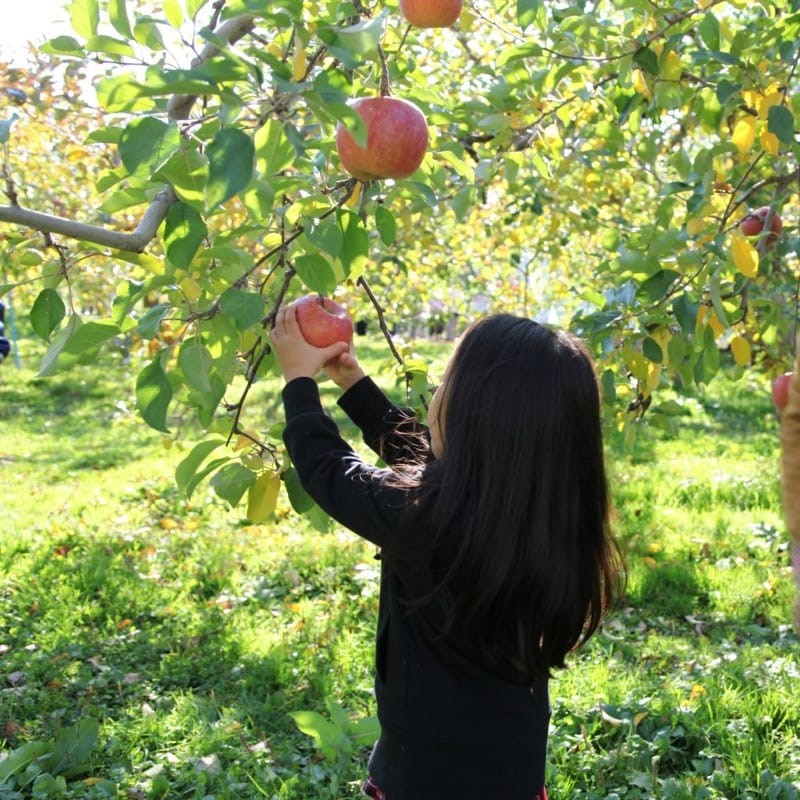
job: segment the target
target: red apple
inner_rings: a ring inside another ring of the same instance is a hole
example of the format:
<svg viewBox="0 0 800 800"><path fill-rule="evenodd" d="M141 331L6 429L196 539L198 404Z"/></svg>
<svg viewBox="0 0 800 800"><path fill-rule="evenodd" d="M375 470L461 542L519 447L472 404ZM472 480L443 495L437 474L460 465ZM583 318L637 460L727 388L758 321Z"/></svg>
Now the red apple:
<svg viewBox="0 0 800 800"><path fill-rule="evenodd" d="M312 293L298 300L294 304L297 322L304 339L313 346L323 348L338 342L351 342L353 335L353 327L351 319L345 308L330 299Z"/></svg>
<svg viewBox="0 0 800 800"><path fill-rule="evenodd" d="M341 123L337 126L336 145L342 165L352 176L361 180L392 178L397 179L409 177L418 169L426 153L428 142L428 131L426 118L417 106L407 100L391 97L359 98L350 104L364 121L367 133L365 147L360 147L348 129Z"/></svg>
<svg viewBox="0 0 800 800"><path fill-rule="evenodd" d="M792 376L792 372L787 372L774 379L772 383L772 398L777 411L782 412L788 403L789 391Z"/></svg>
<svg viewBox="0 0 800 800"><path fill-rule="evenodd" d="M462 9L462 0L400 0L400 9L407 22L414 26L422 28L437 28L448 27L454 24L458 18Z"/></svg>
<svg viewBox="0 0 800 800"><path fill-rule="evenodd" d="M770 211L770 207L766 206L750 212L740 223L741 230L747 236L755 236L760 235ZM782 232L782 221L777 211L773 211L770 228L772 235L768 238L774 239Z"/></svg>

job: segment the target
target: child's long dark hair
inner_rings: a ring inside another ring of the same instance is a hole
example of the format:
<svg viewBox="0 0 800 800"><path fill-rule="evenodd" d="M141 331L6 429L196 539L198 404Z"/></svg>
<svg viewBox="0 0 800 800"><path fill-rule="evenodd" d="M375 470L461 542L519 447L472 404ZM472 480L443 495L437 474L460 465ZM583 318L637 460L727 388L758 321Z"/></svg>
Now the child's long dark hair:
<svg viewBox="0 0 800 800"><path fill-rule="evenodd" d="M456 617L465 620L487 655L532 678L545 677L594 632L621 585L623 569L609 526L610 510L601 430L599 389L592 359L581 340L525 318L502 314L482 319L466 332L447 368L440 424L444 437L444 453L426 472L424 483L435 489L427 523L434 533L433 558L448 532L457 529L459 537L449 564L439 567L434 590L421 604L436 599Z"/></svg>

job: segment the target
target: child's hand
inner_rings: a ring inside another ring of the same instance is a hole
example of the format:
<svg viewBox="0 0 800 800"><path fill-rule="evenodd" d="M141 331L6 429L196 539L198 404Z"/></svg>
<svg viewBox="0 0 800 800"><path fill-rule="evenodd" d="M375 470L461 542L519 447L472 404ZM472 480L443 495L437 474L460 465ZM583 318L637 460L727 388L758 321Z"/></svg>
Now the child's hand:
<svg viewBox="0 0 800 800"><path fill-rule="evenodd" d="M345 392L365 376L365 372L360 366L356 358L352 343L351 343L348 349L336 358L331 360L325 364L325 369L330 378Z"/></svg>
<svg viewBox="0 0 800 800"><path fill-rule="evenodd" d="M299 377L315 377L329 361L337 359L350 348L347 342L339 342L324 348L317 348L307 343L302 334L297 323L294 306L290 305L280 308L276 317L275 325L270 335L271 344L276 356L280 370L286 382Z"/></svg>

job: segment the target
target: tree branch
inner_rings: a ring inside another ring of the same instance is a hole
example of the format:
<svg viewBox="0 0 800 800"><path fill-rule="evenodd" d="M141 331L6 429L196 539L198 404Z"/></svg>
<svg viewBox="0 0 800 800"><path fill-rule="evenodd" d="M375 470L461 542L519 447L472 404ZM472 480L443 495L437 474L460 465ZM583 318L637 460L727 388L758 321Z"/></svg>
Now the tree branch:
<svg viewBox="0 0 800 800"><path fill-rule="evenodd" d="M249 15L242 15L230 19L225 22L214 32L215 36L226 40L229 44L233 44L253 30L255 26L254 18ZM199 95L176 95L171 98L167 106L168 118L172 121L184 120L188 118L192 108ZM192 68L198 67L220 52L220 47L210 43L203 48L199 54L191 63Z"/></svg>
<svg viewBox="0 0 800 800"><path fill-rule="evenodd" d="M47 234L54 233L77 240L90 242L122 251L143 252L155 236L170 207L176 202L177 198L171 186L165 186L144 213L133 233L117 231L31 210L17 205L13 186L7 192L11 205L0 206L0 221L26 226ZM224 39L231 45L254 29L254 18L249 15L243 15L226 21L215 31L215 35ZM171 98L167 107L169 121L176 122L187 119L198 95L179 95ZM197 67L220 52L220 47L208 43L192 62L192 67Z"/></svg>
<svg viewBox="0 0 800 800"><path fill-rule="evenodd" d="M165 187L158 195L145 212L133 233L112 230L28 209L18 205L0 206L0 221L26 226L42 232L59 234L81 241L86 241L124 251L143 252L154 237L159 226L176 198L171 187Z"/></svg>

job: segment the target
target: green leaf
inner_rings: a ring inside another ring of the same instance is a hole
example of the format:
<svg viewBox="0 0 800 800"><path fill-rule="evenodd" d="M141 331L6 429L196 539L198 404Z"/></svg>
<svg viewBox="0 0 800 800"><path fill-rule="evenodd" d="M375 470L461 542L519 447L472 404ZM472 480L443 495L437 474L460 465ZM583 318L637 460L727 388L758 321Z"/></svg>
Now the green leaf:
<svg viewBox="0 0 800 800"><path fill-rule="evenodd" d="M381 730L380 722L376 716L368 716L352 721L349 728L350 736L354 744L360 747L370 747L377 741L380 736Z"/></svg>
<svg viewBox="0 0 800 800"><path fill-rule="evenodd" d="M253 140L242 131L234 128L225 128L218 131L206 152L209 162L209 173L206 185L206 201L209 208L213 208L222 204L244 189L250 181L253 174L255 153Z"/></svg>
<svg viewBox="0 0 800 800"><path fill-rule="evenodd" d="M138 95L142 97L155 97L179 94L203 94L216 95L220 93L221 87L216 85L212 79L198 70L176 69L165 71L160 69L148 71L145 82L136 84Z"/></svg>
<svg viewBox="0 0 800 800"><path fill-rule="evenodd" d="M78 355L97 348L109 339L120 334L120 328L111 321L90 321L77 328L65 343L64 352L73 355Z"/></svg>
<svg viewBox="0 0 800 800"><path fill-rule="evenodd" d="M364 19L352 25L335 28L331 27L318 29L317 34L325 43L331 52L349 66L354 66L358 62L353 58L353 54L362 56L377 53L377 48L383 36L387 17L389 13L388 9L383 9L376 17Z"/></svg>
<svg viewBox="0 0 800 800"><path fill-rule="evenodd" d="M210 481L211 486L219 497L234 507L238 504L245 493L256 480L257 475L239 462L235 461L228 464L221 468Z"/></svg>
<svg viewBox="0 0 800 800"><path fill-rule="evenodd" d="M688 335L694 334L696 328L696 324L699 307L699 303L693 302L688 295L684 294L674 299L672 306L673 311L682 331Z"/></svg>
<svg viewBox="0 0 800 800"><path fill-rule="evenodd" d="M99 730L99 725L96 719L87 717L79 720L73 725L61 731L55 739L53 753L53 763L48 767L55 776L73 777L89 770L90 766L90 755L97 742Z"/></svg>
<svg viewBox="0 0 800 800"><path fill-rule="evenodd" d="M643 342L642 350L645 357L653 363L660 364L664 362L664 354L662 348L655 340L650 337L646 337Z"/></svg>
<svg viewBox="0 0 800 800"><path fill-rule="evenodd" d="M257 130L254 136L254 144L258 171L268 176L272 176L283 170L295 160L295 152L294 148L285 135L282 121L273 118Z"/></svg>
<svg viewBox="0 0 800 800"><path fill-rule="evenodd" d="M347 276L358 277L366 264L369 253L369 240L367 232L359 215L347 212L341 212L340 219L344 232L344 238L341 261Z"/></svg>
<svg viewBox="0 0 800 800"><path fill-rule="evenodd" d="M261 322L265 315L265 300L259 293L244 291L232 288L225 291L220 298L220 308L227 317L232 320L238 330L243 331L252 326Z"/></svg>
<svg viewBox="0 0 800 800"><path fill-rule="evenodd" d="M167 303L161 303L149 309L140 319L136 327L137 332L145 339L153 338L157 333L163 320L171 309L171 305Z"/></svg>
<svg viewBox="0 0 800 800"><path fill-rule="evenodd" d="M186 269L190 264L197 250L207 235L207 227L201 215L192 207L184 203L176 203L169 208L165 223L164 242L167 256L171 263L179 268Z"/></svg>
<svg viewBox="0 0 800 800"><path fill-rule="evenodd" d="M319 294L328 295L336 288L338 282L332 266L324 256L314 253L296 256L293 263L299 277L310 290Z"/></svg>
<svg viewBox="0 0 800 800"><path fill-rule="evenodd" d="M318 505L314 503L305 514L313 528L321 533L326 533L330 530L331 520L330 516Z"/></svg>
<svg viewBox="0 0 800 800"><path fill-rule="evenodd" d="M95 88L100 105L107 111L112 112L120 111L137 112L151 110L154 102L143 97L139 85L133 76L127 73L122 73L99 79L95 84Z"/></svg>
<svg viewBox="0 0 800 800"><path fill-rule="evenodd" d="M314 711L297 711L289 713L299 730L313 739L317 747L325 758L331 761L335 760L341 754L346 754L352 751L352 744L344 732L335 724Z"/></svg>
<svg viewBox="0 0 800 800"><path fill-rule="evenodd" d="M184 21L183 14L180 3L176 0L163 0L163 6L165 15L170 25L177 30L180 28Z"/></svg>
<svg viewBox="0 0 800 800"><path fill-rule="evenodd" d="M657 76L659 73L659 68L658 57L656 53L648 47L642 47L635 52L633 56L633 62L645 72Z"/></svg>
<svg viewBox="0 0 800 800"><path fill-rule="evenodd" d="M395 219L391 212L382 205L378 205L375 211L375 225L384 244L390 246L395 243L397 232L397 224Z"/></svg>
<svg viewBox="0 0 800 800"><path fill-rule="evenodd" d="M285 483L288 496L293 509L299 514L303 514L310 510L314 503L314 501L301 484L298 473L294 467L290 467L284 471L283 476Z"/></svg>
<svg viewBox="0 0 800 800"><path fill-rule="evenodd" d="M84 50L78 40L71 36L65 35L61 35L48 40L39 48L41 53L56 55L69 55L81 58L86 55Z"/></svg>
<svg viewBox="0 0 800 800"><path fill-rule="evenodd" d="M517 20L520 26L523 30L533 23L541 5L541 0L517 0L516 9Z"/></svg>
<svg viewBox="0 0 800 800"><path fill-rule="evenodd" d="M65 347L71 336L79 329L82 324L80 316L76 314L72 314L69 318L65 327L57 334L48 348L42 360L38 374L42 378L53 374L58 370L61 365L61 357Z"/></svg>
<svg viewBox="0 0 800 800"><path fill-rule="evenodd" d="M206 4L210 0L186 0L186 8L189 18L193 20L197 15L197 14Z"/></svg>
<svg viewBox="0 0 800 800"><path fill-rule="evenodd" d="M19 118L17 114L13 114L8 120L0 120L0 144L6 144L9 140L11 127L15 121Z"/></svg>
<svg viewBox="0 0 800 800"><path fill-rule="evenodd" d="M46 288L41 291L35 300L30 312L30 320L34 331L41 339L48 340L52 332L56 329L63 319L66 313L65 305L59 295L54 289Z"/></svg>
<svg viewBox="0 0 800 800"><path fill-rule="evenodd" d="M86 42L85 47L86 51L106 54L112 56L134 57L135 53L129 42L112 37L103 35L91 36Z"/></svg>
<svg viewBox="0 0 800 800"><path fill-rule="evenodd" d="M186 380L187 385L200 392L207 393L212 392L211 375L214 365L214 361L210 352L198 338L193 338L186 341L181 347L178 358L178 365Z"/></svg>
<svg viewBox="0 0 800 800"><path fill-rule="evenodd" d="M716 94L721 105L724 105L741 90L741 85L733 83L725 79L723 79L718 82Z"/></svg>
<svg viewBox="0 0 800 800"><path fill-rule="evenodd" d="M216 438L203 441L195 445L189 454L178 464L175 474L176 484L181 491L188 493L188 488L203 462L213 452L220 447L224 446L225 442L223 438Z"/></svg>
<svg viewBox="0 0 800 800"><path fill-rule="evenodd" d="M122 36L126 39L132 39L133 35L127 12L126 4L126 0L109 0L108 7L109 20L113 28Z"/></svg>
<svg viewBox="0 0 800 800"><path fill-rule="evenodd" d="M768 117L768 130L777 136L779 140L787 144L793 144L794 140L794 119L791 110L783 105L775 105L769 108Z"/></svg>
<svg viewBox="0 0 800 800"><path fill-rule="evenodd" d="M651 300L656 301L663 299L674 282L681 274L673 270L660 270L654 275L641 283L638 289L639 292Z"/></svg>
<svg viewBox="0 0 800 800"><path fill-rule="evenodd" d="M329 220L323 220L311 227L306 233L308 240L321 251L335 257L339 256L342 250L344 238L343 232L337 221Z"/></svg>
<svg viewBox="0 0 800 800"><path fill-rule="evenodd" d="M47 741L31 741L9 752L0 763L0 784L4 783L15 775L23 772L32 763L51 753L53 744Z"/></svg>
<svg viewBox="0 0 800 800"><path fill-rule="evenodd" d="M134 39L140 44L152 50L158 51L165 49L158 23L150 17L139 17L134 24L133 33Z"/></svg>
<svg viewBox="0 0 800 800"><path fill-rule="evenodd" d="M538 57L542 54L541 45L537 42L529 41L523 44L510 47L500 52L496 62L498 67L502 67L517 60L526 60Z"/></svg>
<svg viewBox="0 0 800 800"><path fill-rule="evenodd" d="M167 161L181 146L181 138L177 126L165 123L153 117L148 116L134 120L125 127L120 136L119 151L121 160L131 174L144 179L149 179L157 169Z"/></svg>
<svg viewBox="0 0 800 800"><path fill-rule="evenodd" d="M720 26L719 22L712 12L707 12L697 27L698 32L705 45L711 50L718 51L720 44Z"/></svg>
<svg viewBox="0 0 800 800"><path fill-rule="evenodd" d="M69 6L70 21L73 28L79 35L85 38L89 38L96 35L99 22L99 5L98 0L72 0Z"/></svg>
<svg viewBox="0 0 800 800"><path fill-rule="evenodd" d="M165 433L169 432L166 420L167 410L172 398L172 388L160 362L159 356L139 373L136 383L136 401L139 412L150 427Z"/></svg>

